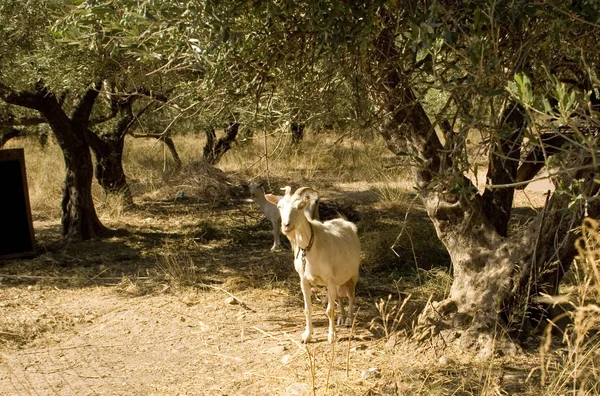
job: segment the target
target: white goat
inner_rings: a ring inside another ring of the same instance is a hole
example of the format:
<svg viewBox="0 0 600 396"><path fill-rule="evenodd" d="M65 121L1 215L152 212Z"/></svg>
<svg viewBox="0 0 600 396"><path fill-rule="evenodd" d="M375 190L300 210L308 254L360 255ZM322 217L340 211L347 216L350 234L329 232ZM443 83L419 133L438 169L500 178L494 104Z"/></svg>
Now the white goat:
<svg viewBox="0 0 600 396"><path fill-rule="evenodd" d="M248 187L252 198L256 204L258 204L263 213L271 223L273 228L274 243L271 249L273 251L278 249L281 247L280 234L281 217L278 209L276 205L266 200L261 184L257 183L251 183Z"/></svg>
<svg viewBox="0 0 600 396"><path fill-rule="evenodd" d="M335 323L335 301L339 302L341 314L337 323L351 325L353 316L355 289L359 274L360 245L355 224L341 218L321 222L317 220L313 211L319 198L318 193L313 189L306 187L300 188L292 195L290 186L285 186L285 196L281 198L269 194L265 197L269 202L276 203L281 216L282 230L291 242L294 253L294 266L300 277L306 317L306 328L302 336L302 342L309 342L312 337L312 321L311 284L327 286L327 314L329 321L328 342L333 342L336 336ZM342 297L348 297L348 316L344 311Z"/></svg>

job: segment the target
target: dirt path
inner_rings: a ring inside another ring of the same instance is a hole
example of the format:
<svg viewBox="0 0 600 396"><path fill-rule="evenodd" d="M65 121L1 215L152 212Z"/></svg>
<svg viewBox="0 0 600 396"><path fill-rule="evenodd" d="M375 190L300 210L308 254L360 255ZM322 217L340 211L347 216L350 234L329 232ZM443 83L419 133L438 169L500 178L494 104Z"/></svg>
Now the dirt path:
<svg viewBox="0 0 600 396"><path fill-rule="evenodd" d="M0 348L0 395L89 395L174 394L207 395L302 394L309 390L312 379L306 347L297 343L303 322L302 313L295 298L278 291L250 291L239 296L248 306L226 302L228 295L218 290L205 292L201 291L133 297L119 295L107 287L80 290L22 289L16 294L13 289L10 297L14 308L22 312L21 323L44 332L24 348ZM345 379L348 330L342 330L331 372L330 384L347 384L345 389L332 390L334 394L360 394L377 382L364 379L361 372L369 360L377 361L377 356L361 345L368 335L365 329L358 329L351 344L349 378ZM326 342L326 319L321 311L315 319L317 342L307 348L317 363L316 389L324 389L331 348ZM10 309L7 290L1 290L4 309ZM352 367L358 358L361 366Z"/></svg>

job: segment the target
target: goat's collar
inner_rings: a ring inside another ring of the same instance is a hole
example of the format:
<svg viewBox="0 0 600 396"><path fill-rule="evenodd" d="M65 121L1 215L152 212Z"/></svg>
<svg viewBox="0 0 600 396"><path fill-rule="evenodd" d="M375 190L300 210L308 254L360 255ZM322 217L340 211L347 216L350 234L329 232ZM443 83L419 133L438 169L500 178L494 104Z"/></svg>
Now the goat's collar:
<svg viewBox="0 0 600 396"><path fill-rule="evenodd" d="M306 252L310 251L311 247L312 248L314 240L314 233L313 228L311 223L309 221L309 226L311 234L310 235L309 243L303 250Z"/></svg>
<svg viewBox="0 0 600 396"><path fill-rule="evenodd" d="M302 248L298 245L298 250L296 254L296 259L301 252L303 256L304 256L306 252L310 251L313 245L314 239L314 233L313 228L311 223L309 222L310 233L310 237L308 245L306 247Z"/></svg>

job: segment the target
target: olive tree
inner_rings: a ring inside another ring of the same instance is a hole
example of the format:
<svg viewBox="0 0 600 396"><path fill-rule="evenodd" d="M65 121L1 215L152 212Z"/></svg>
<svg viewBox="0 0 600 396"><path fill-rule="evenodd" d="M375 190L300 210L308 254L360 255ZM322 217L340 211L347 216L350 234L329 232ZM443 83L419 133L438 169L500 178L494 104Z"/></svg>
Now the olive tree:
<svg viewBox="0 0 600 396"><path fill-rule="evenodd" d="M144 112L150 101L167 101L159 92L167 85L145 76L147 64L136 68L135 57L122 53L108 53L97 47L83 47L75 45L67 39L78 35L71 30L62 35L56 33L56 23L75 10L82 2L48 1L23 2L11 0L1 0L0 5L0 18L2 23L0 53L0 99L9 106L29 109L29 113L19 110L12 112L5 122L3 137L9 137L22 131L11 124L48 123L62 151L65 162L66 172L62 203L62 235L69 239L86 239L113 235L100 221L96 213L92 197L92 178L94 173L99 183L107 192L122 194L126 203L133 203L122 165L122 155L125 136L132 128L134 120ZM11 116L18 113L26 117L16 121ZM90 150L94 152L95 166ZM136 110L134 103L141 103Z"/></svg>

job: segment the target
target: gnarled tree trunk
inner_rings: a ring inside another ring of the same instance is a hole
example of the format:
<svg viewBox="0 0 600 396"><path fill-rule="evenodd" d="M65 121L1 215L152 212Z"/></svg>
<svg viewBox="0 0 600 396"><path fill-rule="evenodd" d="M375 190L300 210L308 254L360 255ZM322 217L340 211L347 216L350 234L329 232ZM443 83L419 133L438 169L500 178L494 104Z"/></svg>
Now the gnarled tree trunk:
<svg viewBox="0 0 600 396"><path fill-rule="evenodd" d="M5 85L0 83L0 97L8 103L37 110L47 121L51 128L62 151L66 170L65 181L61 206L62 210L62 235L68 239L90 239L96 237L103 237L112 235L112 231L105 227L100 221L96 213L92 197L92 182L93 172L91 154L85 136L91 111L98 94L99 84L89 88L76 106L71 118L65 113L57 97L46 89L43 85L38 83L33 92L23 91L18 92Z"/></svg>
<svg viewBox="0 0 600 396"><path fill-rule="evenodd" d="M229 126L225 130L225 135L217 140L214 128L210 127L206 128L205 132L207 140L203 150L203 160L214 166L231 147L231 145L237 137L240 125L236 122L230 122Z"/></svg>
<svg viewBox="0 0 600 396"><path fill-rule="evenodd" d="M462 345L481 349L481 355L489 356L497 347L508 353L515 351L515 345L506 338L497 338L497 330L508 327L517 330L525 326L526 318L532 314L531 305L534 296L544 293L554 294L575 253L573 245L576 235L570 231L581 222L584 212L582 207L573 207L566 212L565 196L555 195L550 199L546 208L536 219L516 235L508 235L508 222L510 218L514 188L509 185L517 179L522 133L526 119L518 106L509 106L502 116L502 139L495 143L488 164L488 183L505 186L501 188L487 188L483 194L454 166L451 151L452 138L447 140L447 148L442 145L425 111L410 86L396 66L399 62L392 35L384 30L377 41L377 56L384 72L375 78L371 88L372 98L385 115L381 133L391 151L400 155L410 154L418 159L413 167L413 176L425 207L439 238L450 254L453 271L453 281L448 299L428 306L419 319L427 334L443 332L447 335L446 340L459 340ZM587 192L590 196L597 193L597 186L593 182L593 173L589 171L569 177L588 177ZM597 204L588 208L590 216L598 213Z"/></svg>
<svg viewBox="0 0 600 396"><path fill-rule="evenodd" d="M292 138L292 144L298 144L303 140L305 128L305 124L301 123L293 122L290 125L291 132Z"/></svg>
<svg viewBox="0 0 600 396"><path fill-rule="evenodd" d="M120 117L118 122L111 132L96 134L88 129L85 134L96 159L95 166L95 178L106 193L121 195L126 205L133 205L133 198L124 172L122 159L124 147L125 137L135 119L132 110L132 104L135 99L134 95L122 100L117 100L116 106Z"/></svg>
<svg viewBox="0 0 600 396"><path fill-rule="evenodd" d="M50 126L53 131L62 150L66 169L66 174L62 202L62 235L68 239L90 239L94 237L105 237L113 234L98 219L92 197L92 183L93 171L91 154L88 143L85 137L92 108L98 95L99 83L88 89L77 105L70 119L64 112L55 97L44 89L39 93L44 93L43 100L39 110L42 115L47 119Z"/></svg>
<svg viewBox="0 0 600 396"><path fill-rule="evenodd" d="M146 134L131 134L132 137L137 138L149 138L156 139L160 141L163 141L165 145L168 149L171 154L174 164L174 171L179 171L182 167L182 162L177 151L175 144L173 140L170 136L164 135L160 133L150 133Z"/></svg>
<svg viewBox="0 0 600 396"><path fill-rule="evenodd" d="M107 134L101 136L93 135L96 137L89 139L91 147L96 159L94 169L94 174L98 182L105 192L122 196L126 205L133 205L132 195L124 172L122 159L124 146L124 136Z"/></svg>

